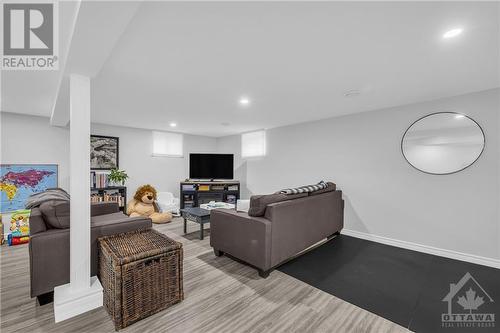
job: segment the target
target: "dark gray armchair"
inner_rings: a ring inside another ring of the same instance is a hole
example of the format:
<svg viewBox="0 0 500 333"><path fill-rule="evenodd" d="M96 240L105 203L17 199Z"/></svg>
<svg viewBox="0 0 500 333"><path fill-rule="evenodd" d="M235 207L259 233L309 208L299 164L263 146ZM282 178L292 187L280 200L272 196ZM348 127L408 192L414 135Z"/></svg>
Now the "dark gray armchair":
<svg viewBox="0 0 500 333"><path fill-rule="evenodd" d="M30 238L29 245L30 267L31 297L37 297L40 304L42 305L52 301L54 287L69 283L70 273L70 265L69 202L59 201L44 202L39 208L32 209L30 217ZM137 230L151 228L152 223L149 218L138 217L132 218L119 211L118 203L106 203L91 204L91 276L97 275L98 263L98 250L97 239L104 236Z"/></svg>

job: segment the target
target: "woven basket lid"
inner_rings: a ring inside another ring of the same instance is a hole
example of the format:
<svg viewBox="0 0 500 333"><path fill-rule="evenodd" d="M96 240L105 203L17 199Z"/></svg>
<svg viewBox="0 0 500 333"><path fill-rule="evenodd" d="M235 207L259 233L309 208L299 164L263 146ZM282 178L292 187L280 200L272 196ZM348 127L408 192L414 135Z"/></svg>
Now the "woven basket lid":
<svg viewBox="0 0 500 333"><path fill-rule="evenodd" d="M125 233L99 238L99 241L102 246L108 250L115 260L123 264L154 256L174 250L182 248L182 244L173 240L162 234L152 229L141 230Z"/></svg>

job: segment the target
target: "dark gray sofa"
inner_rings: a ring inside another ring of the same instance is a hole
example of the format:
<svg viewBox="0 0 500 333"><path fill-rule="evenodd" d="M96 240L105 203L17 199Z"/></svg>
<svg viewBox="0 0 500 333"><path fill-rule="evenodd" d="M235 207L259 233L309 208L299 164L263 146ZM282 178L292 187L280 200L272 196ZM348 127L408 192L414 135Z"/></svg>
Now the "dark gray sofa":
<svg viewBox="0 0 500 333"><path fill-rule="evenodd" d="M29 246L30 268L31 297L37 297L40 304L44 304L52 301L54 287L68 283L70 278L70 244L69 221L69 202L60 201L43 203L39 208L32 209L30 217L30 237ZM152 224L150 218L138 217L131 218L119 211L118 203L107 202L91 204L91 276L97 275L98 265L98 248L97 241L99 237L137 230L151 228Z"/></svg>
<svg viewBox="0 0 500 333"><path fill-rule="evenodd" d="M341 191L337 191L334 187L326 191L304 195L293 195L291 200L284 200L276 195L278 202L266 204L266 201L274 201L260 196L253 201L265 202L264 210L252 206L252 199L249 212L253 215L264 214L260 216L251 216L244 212L238 212L234 210L218 209L211 211L210 226L210 243L216 255L228 254L257 268L260 276L267 277L271 269L286 261L311 246L340 232L343 227L343 218L344 204Z"/></svg>

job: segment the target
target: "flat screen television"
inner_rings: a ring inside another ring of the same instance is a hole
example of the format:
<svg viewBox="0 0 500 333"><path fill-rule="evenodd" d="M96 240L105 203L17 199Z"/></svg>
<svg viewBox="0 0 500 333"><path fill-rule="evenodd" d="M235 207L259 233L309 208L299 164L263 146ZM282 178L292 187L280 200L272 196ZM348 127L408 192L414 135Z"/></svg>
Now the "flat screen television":
<svg viewBox="0 0 500 333"><path fill-rule="evenodd" d="M191 153L189 163L189 177L192 179L233 179L233 154L213 154Z"/></svg>

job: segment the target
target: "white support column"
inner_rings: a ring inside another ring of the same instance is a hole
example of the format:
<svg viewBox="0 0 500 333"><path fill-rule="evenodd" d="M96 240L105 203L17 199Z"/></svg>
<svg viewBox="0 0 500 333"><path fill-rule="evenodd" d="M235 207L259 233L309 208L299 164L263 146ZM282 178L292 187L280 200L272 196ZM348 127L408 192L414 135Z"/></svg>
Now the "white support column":
<svg viewBox="0 0 500 333"><path fill-rule="evenodd" d="M70 81L70 184L71 206L70 219L71 223L70 236L71 251L70 254L70 282L72 290L82 290L90 287L90 184L88 175L90 170L90 78L71 74Z"/></svg>
<svg viewBox="0 0 500 333"><path fill-rule="evenodd" d="M71 197L70 208L70 283L54 288L54 313L56 322L64 320L99 307L103 305L102 287L97 277L90 277L90 184L89 180L90 164L90 79L84 76L72 74L70 78L70 193Z"/></svg>

